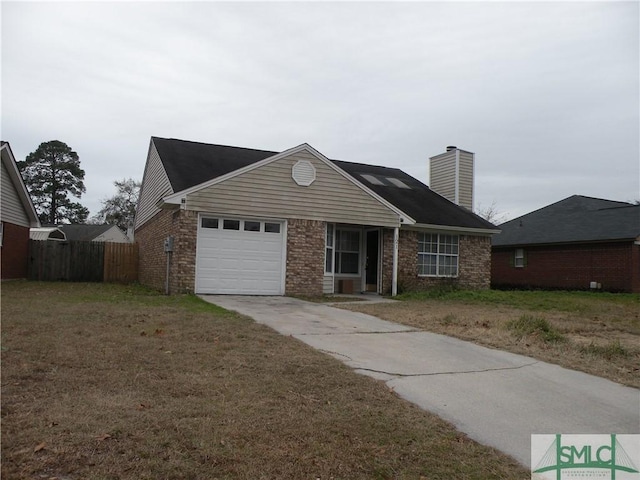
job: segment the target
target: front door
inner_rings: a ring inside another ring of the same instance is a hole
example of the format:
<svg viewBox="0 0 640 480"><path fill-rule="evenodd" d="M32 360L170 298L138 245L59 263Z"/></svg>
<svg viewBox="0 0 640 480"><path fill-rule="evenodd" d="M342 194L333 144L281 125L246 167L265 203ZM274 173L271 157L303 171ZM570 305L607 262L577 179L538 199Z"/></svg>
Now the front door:
<svg viewBox="0 0 640 480"><path fill-rule="evenodd" d="M378 292L378 275L379 253L379 230L370 230L366 232L366 258L365 269L366 291L369 292Z"/></svg>

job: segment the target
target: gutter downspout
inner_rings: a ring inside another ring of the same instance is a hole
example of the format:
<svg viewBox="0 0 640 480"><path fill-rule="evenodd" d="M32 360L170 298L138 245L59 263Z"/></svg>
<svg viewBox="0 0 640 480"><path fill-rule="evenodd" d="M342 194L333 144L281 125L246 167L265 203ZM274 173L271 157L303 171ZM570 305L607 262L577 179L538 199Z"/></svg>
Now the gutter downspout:
<svg viewBox="0 0 640 480"><path fill-rule="evenodd" d="M394 227L393 240L393 251L392 274L392 296L396 296L398 287L398 264L399 242L399 227Z"/></svg>

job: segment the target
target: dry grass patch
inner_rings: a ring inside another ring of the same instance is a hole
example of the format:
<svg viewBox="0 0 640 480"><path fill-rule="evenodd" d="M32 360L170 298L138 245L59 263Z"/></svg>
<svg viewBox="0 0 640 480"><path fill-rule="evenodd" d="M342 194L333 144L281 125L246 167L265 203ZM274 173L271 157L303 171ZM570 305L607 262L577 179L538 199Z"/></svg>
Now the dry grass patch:
<svg viewBox="0 0 640 480"><path fill-rule="evenodd" d="M498 291L468 292L454 291L421 294L409 294L399 303L351 305L343 307L425 330L452 336L487 346L526 355L545 361L599 376L634 387L640 387L640 296L628 294L596 294L588 292L504 292Z"/></svg>
<svg viewBox="0 0 640 480"><path fill-rule="evenodd" d="M164 297L138 287L94 284L70 284L17 282L2 284L2 476L8 479L306 479L525 479L529 474L509 457L471 441L446 422L403 401L381 383L355 373L336 360L239 315L227 312L192 297Z"/></svg>

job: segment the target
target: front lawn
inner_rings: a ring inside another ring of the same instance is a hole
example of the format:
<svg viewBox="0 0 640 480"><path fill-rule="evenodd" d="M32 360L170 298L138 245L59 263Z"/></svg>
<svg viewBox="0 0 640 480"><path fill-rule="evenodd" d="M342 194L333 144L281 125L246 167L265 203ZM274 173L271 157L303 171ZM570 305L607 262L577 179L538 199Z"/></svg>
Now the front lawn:
<svg viewBox="0 0 640 480"><path fill-rule="evenodd" d="M429 292L404 294L398 297L401 302L390 304L357 304L343 307L373 315L384 319L478 343L483 345L533 357L545 361L599 376L634 387L640 387L640 295L584 292L538 291L497 291L433 290Z"/></svg>
<svg viewBox="0 0 640 480"><path fill-rule="evenodd" d="M399 399L385 384L355 373L335 359L237 314L230 313L189 296L166 297L139 287L96 284L10 282L2 284L2 477L9 479L289 479L528 479L530 474L509 457L472 441L442 420Z"/></svg>

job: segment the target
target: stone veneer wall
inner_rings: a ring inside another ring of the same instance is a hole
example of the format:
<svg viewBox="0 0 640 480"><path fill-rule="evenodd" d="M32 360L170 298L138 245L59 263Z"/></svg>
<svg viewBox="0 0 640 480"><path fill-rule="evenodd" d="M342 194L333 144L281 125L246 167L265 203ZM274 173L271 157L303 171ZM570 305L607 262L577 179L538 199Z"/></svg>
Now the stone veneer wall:
<svg viewBox="0 0 640 480"><path fill-rule="evenodd" d="M491 248L490 237L465 235L459 235L459 276L454 278L420 277L417 272L418 232L409 230L400 230L399 234L398 263L398 292L407 291L426 290L432 287L444 285L454 285L462 288L477 289L486 289L490 287L491 260ZM390 294L392 285L393 245L393 230L385 229L383 233L383 293Z"/></svg>
<svg viewBox="0 0 640 480"><path fill-rule="evenodd" d="M195 287L195 264L197 225L197 212L178 210L162 210L135 232L135 239L139 246L139 280L141 284L164 291L165 287L167 264L167 254L164 250L164 241L167 236L174 236L174 247L170 259L170 272L169 293L176 293L193 292Z"/></svg>
<svg viewBox="0 0 640 480"><path fill-rule="evenodd" d="M325 222L309 220L289 219L287 229L287 249L285 295L321 296L323 292L324 260L326 226Z"/></svg>

